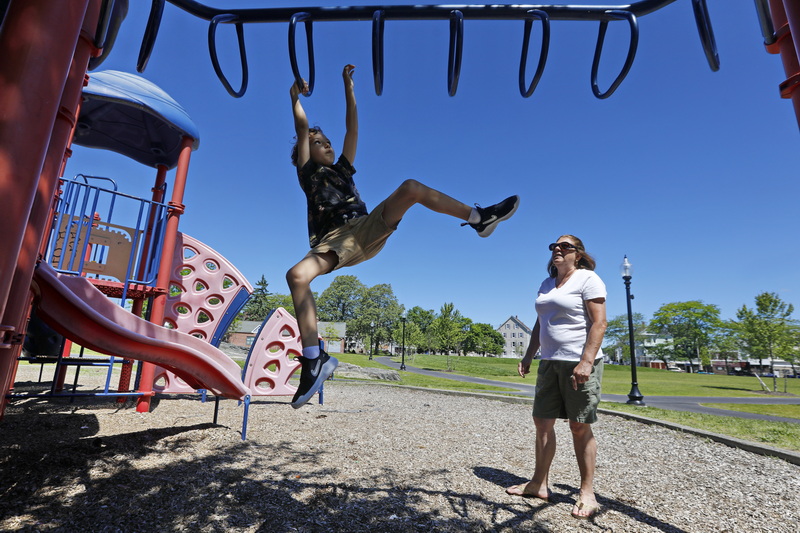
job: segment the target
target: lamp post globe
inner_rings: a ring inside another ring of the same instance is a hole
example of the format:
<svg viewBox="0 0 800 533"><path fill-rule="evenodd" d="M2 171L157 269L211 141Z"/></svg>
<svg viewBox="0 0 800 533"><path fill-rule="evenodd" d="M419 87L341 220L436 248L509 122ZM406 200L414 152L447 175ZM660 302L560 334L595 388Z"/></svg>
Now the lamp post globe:
<svg viewBox="0 0 800 533"><path fill-rule="evenodd" d="M633 268L626 255L620 268L622 278L624 282L626 290L627 316L628 320L629 340L629 345L631 357L631 389L628 395L629 400L625 403L633 405L645 406L641 392L639 391L637 378L635 344L631 302L633 296L630 291Z"/></svg>

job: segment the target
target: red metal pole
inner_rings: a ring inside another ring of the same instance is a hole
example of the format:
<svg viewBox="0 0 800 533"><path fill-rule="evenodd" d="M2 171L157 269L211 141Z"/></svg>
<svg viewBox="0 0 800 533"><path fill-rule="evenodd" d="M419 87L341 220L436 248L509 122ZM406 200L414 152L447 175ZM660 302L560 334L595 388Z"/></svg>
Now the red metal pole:
<svg viewBox="0 0 800 533"><path fill-rule="evenodd" d="M173 258L172 255L176 245L179 220L184 211L183 199L188 172L189 163L194 140L188 137L184 137L178 163L172 194L172 198L169 204L170 208L166 228L156 287L164 290L153 298L152 308L150 312L150 321L163 326L164 315L169 286ZM151 363L143 362L140 380L139 392L148 393L152 392L155 366ZM150 394L144 394L138 401L137 412L149 412Z"/></svg>
<svg viewBox="0 0 800 533"><path fill-rule="evenodd" d="M800 91L796 89L800 84L800 64L798 60L798 43L794 41L793 34L800 31L800 6L796 0L768 0L776 39L774 43L766 46L768 52L774 54L780 54L787 79L779 85L781 97L791 99L799 126L800 124Z"/></svg>
<svg viewBox="0 0 800 533"><path fill-rule="evenodd" d="M36 240L36 231L26 233L37 192L42 193L39 183L48 150L55 151L56 119L60 106L67 103L64 99L65 85L90 0L63 2L52 0L14 0L9 5L0 32L0 55L4 58L0 65L0 203L0 283L0 313L3 330L9 333L0 345L0 416L5 406L5 394L10 388L22 338L19 328L20 316L27 315L32 268L38 252L38 243L31 249L31 241ZM67 134L58 152L59 168L70 132L67 126ZM85 70L79 76L78 94ZM19 284L23 286L12 291L12 287ZM47 197L45 210L51 203ZM94 27L98 23L95 13Z"/></svg>

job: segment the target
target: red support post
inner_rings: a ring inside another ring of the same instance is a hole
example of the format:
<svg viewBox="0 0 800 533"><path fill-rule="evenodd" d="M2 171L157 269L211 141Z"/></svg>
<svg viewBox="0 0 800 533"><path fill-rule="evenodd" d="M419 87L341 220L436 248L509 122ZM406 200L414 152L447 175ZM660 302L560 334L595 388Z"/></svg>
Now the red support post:
<svg viewBox="0 0 800 533"><path fill-rule="evenodd" d="M170 208L165 233L162 253L157 280L156 287L163 290L153 298L153 303L150 312L150 321L163 326L164 314L171 275L172 261L172 254L176 244L179 220L184 211L183 199L187 180L189 163L193 146L194 140L188 137L184 137L178 162L171 200L169 204ZM154 376L154 364L143 362L140 379L139 392L145 393L138 399L137 412L148 412L149 408Z"/></svg>

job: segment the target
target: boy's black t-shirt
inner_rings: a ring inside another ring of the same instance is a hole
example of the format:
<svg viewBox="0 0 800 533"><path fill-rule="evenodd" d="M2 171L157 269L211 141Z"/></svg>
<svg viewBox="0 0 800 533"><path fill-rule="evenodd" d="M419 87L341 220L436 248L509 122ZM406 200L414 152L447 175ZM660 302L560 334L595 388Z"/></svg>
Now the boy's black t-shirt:
<svg viewBox="0 0 800 533"><path fill-rule="evenodd" d="M357 172L345 156L341 155L336 163L331 167L320 165L310 160L297 172L300 185L307 197L309 242L312 248L318 244L327 233L344 224L347 220L367 215L368 211L357 190L352 176Z"/></svg>

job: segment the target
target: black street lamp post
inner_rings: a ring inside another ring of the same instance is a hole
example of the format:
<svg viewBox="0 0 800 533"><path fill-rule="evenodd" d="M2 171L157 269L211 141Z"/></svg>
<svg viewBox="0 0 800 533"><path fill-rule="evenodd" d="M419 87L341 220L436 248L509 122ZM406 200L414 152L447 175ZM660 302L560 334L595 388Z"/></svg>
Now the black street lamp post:
<svg viewBox="0 0 800 533"><path fill-rule="evenodd" d="M630 291L630 287L632 275L632 266L628 260L627 255L625 255L621 268L621 272L624 282L626 290L627 311L629 334L629 342L631 357L631 389L628 395L629 400L625 403L634 405L645 406L643 396L640 392L638 387L636 365L635 342L632 316L631 301L634 298Z"/></svg>
<svg viewBox="0 0 800 533"><path fill-rule="evenodd" d="M406 317L404 313L401 317L402 325L402 342L401 363L400 370L404 371L406 370L405 361L405 333Z"/></svg>
<svg viewBox="0 0 800 533"><path fill-rule="evenodd" d="M370 323L370 335L369 356L369 360L373 360L373 353L374 335L374 331L375 325L374 321Z"/></svg>

